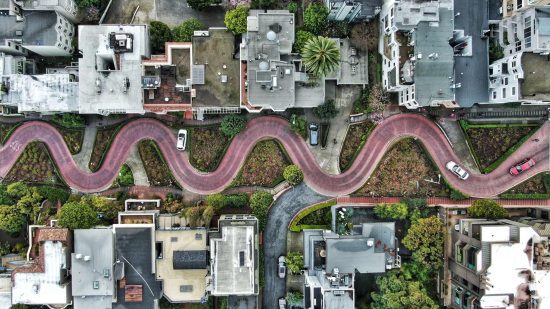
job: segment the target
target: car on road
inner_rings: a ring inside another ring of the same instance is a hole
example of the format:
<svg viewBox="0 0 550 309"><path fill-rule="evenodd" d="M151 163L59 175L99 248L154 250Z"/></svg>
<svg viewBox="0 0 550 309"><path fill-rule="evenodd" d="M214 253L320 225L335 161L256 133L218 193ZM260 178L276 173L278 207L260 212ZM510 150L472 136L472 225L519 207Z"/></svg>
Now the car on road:
<svg viewBox="0 0 550 309"><path fill-rule="evenodd" d="M514 176L518 175L523 172L530 169L531 167L535 165L536 162L532 159L531 158L527 158L522 161L517 163L511 168L510 169L510 174Z"/></svg>
<svg viewBox="0 0 550 309"><path fill-rule="evenodd" d="M181 129L178 131L177 138L177 149L181 151L184 151L186 147L187 134L187 130L185 129Z"/></svg>
<svg viewBox="0 0 550 309"><path fill-rule="evenodd" d="M446 168L453 173L459 178L463 180L466 180L469 176L469 174L462 168L456 163L454 161L450 161L446 164Z"/></svg>
<svg viewBox="0 0 550 309"><path fill-rule="evenodd" d="M280 256L278 259L278 274L279 278L284 279L286 276L286 265L285 256Z"/></svg>
<svg viewBox="0 0 550 309"><path fill-rule="evenodd" d="M318 145L319 126L315 123L310 123L309 125L310 145L314 146Z"/></svg>
<svg viewBox="0 0 550 309"><path fill-rule="evenodd" d="M279 309L286 309L286 299L284 298L280 298L278 299Z"/></svg>

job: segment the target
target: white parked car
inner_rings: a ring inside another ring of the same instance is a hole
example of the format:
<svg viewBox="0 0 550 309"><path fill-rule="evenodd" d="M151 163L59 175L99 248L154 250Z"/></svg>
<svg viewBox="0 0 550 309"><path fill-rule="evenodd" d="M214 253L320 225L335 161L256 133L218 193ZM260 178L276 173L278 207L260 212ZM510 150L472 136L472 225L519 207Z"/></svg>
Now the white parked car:
<svg viewBox="0 0 550 309"><path fill-rule="evenodd" d="M279 298L278 301L279 305L279 309L286 309L286 299L284 298Z"/></svg>
<svg viewBox="0 0 550 309"><path fill-rule="evenodd" d="M178 131L177 138L177 149L181 151L184 151L186 147L187 134L187 130L185 129L181 129Z"/></svg>
<svg viewBox="0 0 550 309"><path fill-rule="evenodd" d="M454 161L450 161L446 164L446 168L450 171L453 172L456 176L463 180L466 180L469 176L468 172L467 172L456 163Z"/></svg>
<svg viewBox="0 0 550 309"><path fill-rule="evenodd" d="M286 265L285 256L280 256L278 259L278 277L282 279L286 277Z"/></svg>

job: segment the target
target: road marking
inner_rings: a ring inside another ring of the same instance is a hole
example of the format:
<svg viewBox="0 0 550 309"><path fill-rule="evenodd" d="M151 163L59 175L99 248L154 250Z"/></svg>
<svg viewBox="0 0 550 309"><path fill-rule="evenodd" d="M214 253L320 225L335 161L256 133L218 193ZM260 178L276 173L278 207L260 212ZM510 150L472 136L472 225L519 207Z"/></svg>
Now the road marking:
<svg viewBox="0 0 550 309"><path fill-rule="evenodd" d="M15 140L12 142L11 142L9 146L13 151L18 152L20 151L22 145L19 141Z"/></svg>

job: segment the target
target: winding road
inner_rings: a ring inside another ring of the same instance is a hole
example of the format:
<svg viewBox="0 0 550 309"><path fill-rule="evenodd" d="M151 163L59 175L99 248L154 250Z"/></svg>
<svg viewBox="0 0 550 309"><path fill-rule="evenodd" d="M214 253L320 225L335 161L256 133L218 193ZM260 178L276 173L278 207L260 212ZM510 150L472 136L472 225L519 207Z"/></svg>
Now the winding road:
<svg viewBox="0 0 550 309"><path fill-rule="evenodd" d="M273 138L279 140L286 150L291 160L303 170L306 184L321 195L336 196L349 194L360 188L370 176L385 153L396 141L404 137L413 137L421 141L440 169L442 174L453 187L473 197L494 197L534 175L544 171L550 171L550 122L546 122L532 137L540 142L529 141L524 144L492 173L484 175L473 173L467 181L460 180L445 169L445 163L451 160L461 163L440 128L427 118L419 115L409 114L402 114L388 118L374 130L350 169L344 173L336 175L329 174L321 169L303 139L291 131L286 120L282 118L270 116L255 118L249 122L246 129L234 138L217 170L211 173L202 173L193 168L189 162L188 153L176 151L176 137L172 130L155 119L143 118L130 122L121 129L113 141L100 169L94 173L81 170L76 164L59 132L52 126L44 122L33 121L27 122L19 127L0 150L0 177L5 177L25 148L31 141L40 141L46 144L66 183L72 188L82 192L97 192L106 190L115 179L120 168L128 156L133 145L144 139L152 139L157 143L176 179L186 189L201 194L209 194L221 191L230 184L239 171L251 149L260 140ZM509 175L508 170L511 165L527 157L534 158L538 163L529 171L515 177Z"/></svg>

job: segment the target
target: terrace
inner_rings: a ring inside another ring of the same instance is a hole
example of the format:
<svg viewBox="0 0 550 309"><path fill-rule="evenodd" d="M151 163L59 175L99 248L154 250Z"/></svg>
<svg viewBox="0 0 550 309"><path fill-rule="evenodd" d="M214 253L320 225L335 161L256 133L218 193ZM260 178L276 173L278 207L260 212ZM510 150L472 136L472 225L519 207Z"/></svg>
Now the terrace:
<svg viewBox="0 0 550 309"><path fill-rule="evenodd" d="M546 101L550 100L550 73L550 60L549 62L546 56L530 53L523 53L521 59L524 76L523 80L520 80L521 96L526 100L541 100Z"/></svg>

